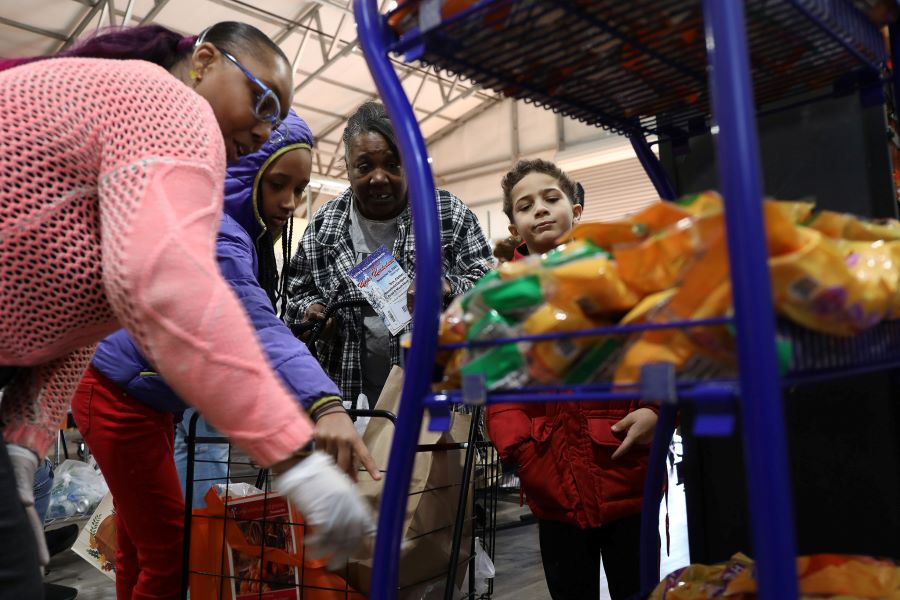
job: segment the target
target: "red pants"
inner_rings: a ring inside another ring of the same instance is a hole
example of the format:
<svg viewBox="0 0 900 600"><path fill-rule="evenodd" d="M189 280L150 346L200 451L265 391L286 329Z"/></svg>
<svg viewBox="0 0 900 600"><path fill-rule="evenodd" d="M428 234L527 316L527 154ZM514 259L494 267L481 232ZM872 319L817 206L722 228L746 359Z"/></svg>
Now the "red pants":
<svg viewBox="0 0 900 600"><path fill-rule="evenodd" d="M179 598L182 574L181 563L182 556L184 503L173 455L174 422L172 414L159 412L128 396L115 384L91 366L80 383L72 402L72 412L78 428L92 451L114 497L118 543L116 558L116 588L118 600L166 600Z"/></svg>

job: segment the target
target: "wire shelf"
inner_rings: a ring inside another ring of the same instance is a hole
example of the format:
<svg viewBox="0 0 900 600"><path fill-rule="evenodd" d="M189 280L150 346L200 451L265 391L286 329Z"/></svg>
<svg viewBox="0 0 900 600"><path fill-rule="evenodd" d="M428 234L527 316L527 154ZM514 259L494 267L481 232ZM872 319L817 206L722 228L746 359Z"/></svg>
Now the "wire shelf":
<svg viewBox="0 0 900 600"><path fill-rule="evenodd" d="M786 319L778 319L777 324L777 339L783 351L783 383L787 386L843 378L863 372L900 368L900 320L887 321L851 337L825 335L802 327ZM488 403L517 402L541 402L549 399L615 401L641 400L646 394L639 383L620 385L612 384L611 375L614 364L597 372L601 375L587 383L574 384L570 382L549 385L530 385L493 389L484 396ZM710 405L731 404L739 395L739 385L732 360L718 362L700 356L684 366L674 387L680 399ZM477 341L467 345L474 349L523 342L546 342L551 340L604 335L632 336L643 330L676 329L709 333L714 327L720 330L731 323L727 318L710 320L634 325L619 328L615 326L588 330ZM427 398L426 404L433 406L471 402L462 390L443 390ZM450 344L439 349L458 349L468 344Z"/></svg>
<svg viewBox="0 0 900 600"><path fill-rule="evenodd" d="M627 2L607 0L484 0L424 31L414 25L391 45L392 51L462 76L489 89L622 134L636 132L680 140L710 130L710 104L707 81L705 40L700 2L680 0L634 0ZM752 71L757 106L769 106L855 88L879 81L887 56L882 34L857 7L842 0L751 0L746 3ZM419 23L407 14L407 25Z"/></svg>

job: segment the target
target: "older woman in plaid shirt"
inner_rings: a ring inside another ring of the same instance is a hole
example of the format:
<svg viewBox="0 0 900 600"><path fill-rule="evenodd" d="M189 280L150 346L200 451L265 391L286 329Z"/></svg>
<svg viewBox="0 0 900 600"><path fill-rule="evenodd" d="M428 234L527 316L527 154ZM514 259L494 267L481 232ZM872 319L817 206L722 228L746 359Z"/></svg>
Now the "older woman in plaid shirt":
<svg viewBox="0 0 900 600"><path fill-rule="evenodd" d="M406 178L402 168L393 129L383 106L374 101L362 105L349 120L343 136L350 188L318 210L304 234L298 251L289 264L288 304L285 319L291 326L323 319L326 305L339 300L361 300L361 307L339 310L327 325L317 347L319 359L328 374L338 385L345 399L352 400L364 392L372 405L376 402L391 366L399 363L399 336L392 336L347 275L348 271L381 245L385 245L412 280L410 295L414 294L415 266L414 234L408 202ZM491 249L473 213L456 197L444 190L437 190L436 195L440 215L445 304L467 290L494 266Z"/></svg>

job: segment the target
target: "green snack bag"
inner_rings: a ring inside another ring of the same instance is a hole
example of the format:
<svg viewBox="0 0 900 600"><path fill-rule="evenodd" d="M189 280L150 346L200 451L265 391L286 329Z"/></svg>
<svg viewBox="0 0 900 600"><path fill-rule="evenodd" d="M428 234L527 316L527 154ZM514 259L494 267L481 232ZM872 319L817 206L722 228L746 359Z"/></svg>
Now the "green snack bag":
<svg viewBox="0 0 900 600"><path fill-rule="evenodd" d="M487 305L505 317L516 319L529 310L537 307L544 302L540 281L537 275L533 274L501 283L484 290L481 297Z"/></svg>
<svg viewBox="0 0 900 600"><path fill-rule="evenodd" d="M579 384L599 381L610 380L617 364L623 348L623 340L616 336L602 338L580 359L573 365L565 379L564 384Z"/></svg>
<svg viewBox="0 0 900 600"><path fill-rule="evenodd" d="M501 282L499 271L494 270L487 273L470 289L461 298L461 307L464 313L471 315L476 319L484 315L490 309L485 304L481 296L485 290Z"/></svg>
<svg viewBox="0 0 900 600"><path fill-rule="evenodd" d="M512 336L511 323L495 310L491 309L480 319L471 326L466 336L468 340L480 340L493 339Z"/></svg>
<svg viewBox="0 0 900 600"><path fill-rule="evenodd" d="M484 375L486 388L491 389L502 387L521 385L525 383L525 359L516 343L508 343L490 349L478 356L460 369L463 376L479 374Z"/></svg>

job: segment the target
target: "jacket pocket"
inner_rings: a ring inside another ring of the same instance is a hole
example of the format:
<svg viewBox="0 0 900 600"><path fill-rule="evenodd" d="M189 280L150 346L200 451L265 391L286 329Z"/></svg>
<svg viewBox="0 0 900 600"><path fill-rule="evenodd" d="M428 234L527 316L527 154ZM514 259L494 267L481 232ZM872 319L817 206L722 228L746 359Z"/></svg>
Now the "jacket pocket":
<svg viewBox="0 0 900 600"><path fill-rule="evenodd" d="M518 454L519 469L518 474L523 488L531 505L547 511L570 511L574 504L564 482L563 473L568 472L563 467L561 459L554 451L554 445L550 442L555 428L554 420L546 417L532 418L531 438L521 444Z"/></svg>
<svg viewBox="0 0 900 600"><path fill-rule="evenodd" d="M612 456L621 444L625 436L625 432L617 434L610 429L620 418L588 418L588 429L593 449L595 476L601 479L602 500L619 500L629 498L641 498L646 470L646 447L635 445L623 456L613 460Z"/></svg>

